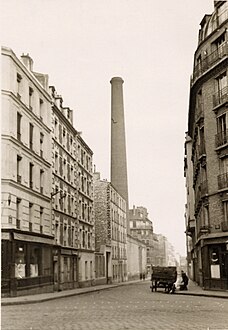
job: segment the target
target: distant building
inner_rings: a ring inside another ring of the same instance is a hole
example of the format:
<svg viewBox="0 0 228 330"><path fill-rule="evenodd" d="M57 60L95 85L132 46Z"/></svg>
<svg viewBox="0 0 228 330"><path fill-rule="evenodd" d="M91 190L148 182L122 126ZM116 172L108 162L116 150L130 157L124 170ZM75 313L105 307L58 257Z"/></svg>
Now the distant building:
<svg viewBox="0 0 228 330"><path fill-rule="evenodd" d="M214 1L214 12L210 15L205 15L200 24L198 44L194 57L194 63L193 74L191 79L188 124L188 139L186 143L186 159L185 170L186 178L193 180L187 183L187 188L194 188L194 198L187 192L187 202L188 208L194 206L194 218L189 209L186 214L186 233L193 239L189 242L188 253L188 262L193 267L192 276L199 285L207 289L228 289L228 190L228 107L228 80L227 76L228 58L227 30L228 26L228 1ZM193 174L189 173L193 167Z"/></svg>
<svg viewBox="0 0 228 330"><path fill-rule="evenodd" d="M151 268L151 265L155 264L155 257L156 257L155 253L154 244L153 225L152 221L148 219L148 213L146 208L141 206L137 207L133 206L133 207L134 208L129 210L129 215L130 233L132 237L136 238L142 242L145 243L147 252L147 261L146 259L147 267L146 265L147 270L145 271L149 272Z"/></svg>
<svg viewBox="0 0 228 330"><path fill-rule="evenodd" d="M95 237L96 259L96 278L98 283L103 276L105 282L122 282L127 280L127 235L126 212L126 202L116 190L111 183L105 180L100 180L100 173L94 173L94 202L95 224Z"/></svg>
<svg viewBox="0 0 228 330"><path fill-rule="evenodd" d="M2 295L11 295L11 296L52 291L53 287L53 264L52 255L54 240L52 232L51 205L51 177L52 173L51 164L51 98L48 92L48 75L33 72L33 62L29 55L23 55L20 60L11 49L2 47L2 82L1 143L1 216L2 260Z"/></svg>

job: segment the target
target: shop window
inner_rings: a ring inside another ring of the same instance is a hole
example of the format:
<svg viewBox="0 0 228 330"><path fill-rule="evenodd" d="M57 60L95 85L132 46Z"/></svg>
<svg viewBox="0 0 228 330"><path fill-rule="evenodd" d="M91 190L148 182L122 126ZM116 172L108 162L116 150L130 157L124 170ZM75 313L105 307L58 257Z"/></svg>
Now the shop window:
<svg viewBox="0 0 228 330"><path fill-rule="evenodd" d="M36 277L40 275L41 271L41 248L37 246L32 246L28 249L30 250L29 257L30 255L29 265L30 273L30 277Z"/></svg>
<svg viewBox="0 0 228 330"><path fill-rule="evenodd" d="M19 279L21 278L25 278L26 276L26 247L24 243L16 243L15 250L15 277Z"/></svg>

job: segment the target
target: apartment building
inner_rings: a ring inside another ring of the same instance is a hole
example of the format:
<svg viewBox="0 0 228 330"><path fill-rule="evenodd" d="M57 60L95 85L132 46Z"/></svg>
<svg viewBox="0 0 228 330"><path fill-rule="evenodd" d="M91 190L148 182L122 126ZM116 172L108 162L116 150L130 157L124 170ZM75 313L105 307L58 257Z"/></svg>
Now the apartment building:
<svg viewBox="0 0 228 330"><path fill-rule="evenodd" d="M126 211L126 202L109 181L100 179L100 173L94 173L94 202L95 220L96 264L96 276L97 280L101 277L105 278L105 282L122 282L127 280L127 234Z"/></svg>
<svg viewBox="0 0 228 330"><path fill-rule="evenodd" d="M131 236L145 243L147 252L147 263L146 270L143 270L143 272L150 272L151 268L152 267L150 266L155 264L155 245L154 247L155 242L153 232L153 225L152 221L148 218L148 213L146 208L141 206L137 207L133 206L133 209L129 209L129 214L130 234Z"/></svg>
<svg viewBox="0 0 228 330"><path fill-rule="evenodd" d="M78 171L77 175L78 185L78 209L79 231L78 233L79 237L79 245L78 249L79 253L79 282L80 286L88 286L93 284L95 279L95 235L94 218L93 175L93 152L82 138L81 133L76 134L77 163Z"/></svg>
<svg viewBox="0 0 228 330"><path fill-rule="evenodd" d="M33 62L29 55L22 55L20 60L11 49L2 46L2 97L1 126L1 216L2 260L2 294L12 296L39 292L47 292L53 290L53 277L52 254L54 239L52 234L51 211L51 100L48 90L48 75L33 72Z"/></svg>
<svg viewBox="0 0 228 330"><path fill-rule="evenodd" d="M190 202L194 204L194 219L188 216L186 232L193 238L193 246L190 252L194 267L194 276L199 285L208 289L217 289L228 290L228 284L228 173L228 113L227 109L228 99L228 34L227 30L228 24L228 1L215 1L213 14L205 15L200 24L198 44L194 57L194 66L191 80L188 125L188 135L192 142L191 157L193 169L192 184L194 191L194 199ZM190 170L188 165L185 170Z"/></svg>
<svg viewBox="0 0 228 330"><path fill-rule="evenodd" d="M78 197L78 174L77 157L76 138L77 132L73 126L73 111L68 107L63 107L63 98L57 94L54 86L50 86L49 89L52 100L52 192L51 196L52 200L52 211L53 233L55 239L55 243L53 252L54 264L54 290L59 290L70 289L79 286L78 269L78 250L79 244L78 237L79 225L77 213Z"/></svg>

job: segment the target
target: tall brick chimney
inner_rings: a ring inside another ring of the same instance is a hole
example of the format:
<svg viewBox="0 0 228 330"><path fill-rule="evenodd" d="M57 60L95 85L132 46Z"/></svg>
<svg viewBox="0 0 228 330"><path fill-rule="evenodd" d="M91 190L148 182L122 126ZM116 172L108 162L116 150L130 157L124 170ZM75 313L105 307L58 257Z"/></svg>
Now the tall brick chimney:
<svg viewBox="0 0 228 330"><path fill-rule="evenodd" d="M126 150L125 127L124 113L123 94L123 79L119 77L115 77L110 80L111 86L111 182L114 187L117 191L126 201L127 213L126 211L127 223L127 231L129 234L129 218L128 213L129 209L128 192L127 162Z"/></svg>

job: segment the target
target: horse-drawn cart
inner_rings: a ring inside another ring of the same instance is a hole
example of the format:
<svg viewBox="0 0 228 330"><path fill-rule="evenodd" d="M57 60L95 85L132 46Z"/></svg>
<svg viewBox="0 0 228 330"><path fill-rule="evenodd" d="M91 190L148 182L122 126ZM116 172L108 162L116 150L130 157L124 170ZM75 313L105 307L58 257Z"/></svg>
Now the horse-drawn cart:
<svg viewBox="0 0 228 330"><path fill-rule="evenodd" d="M176 267L171 266L169 267L152 266L151 277L151 288L150 286L152 293L155 289L156 292L159 287L165 288L165 291L173 293L175 292L175 287L174 283L176 282L177 276L177 272Z"/></svg>

